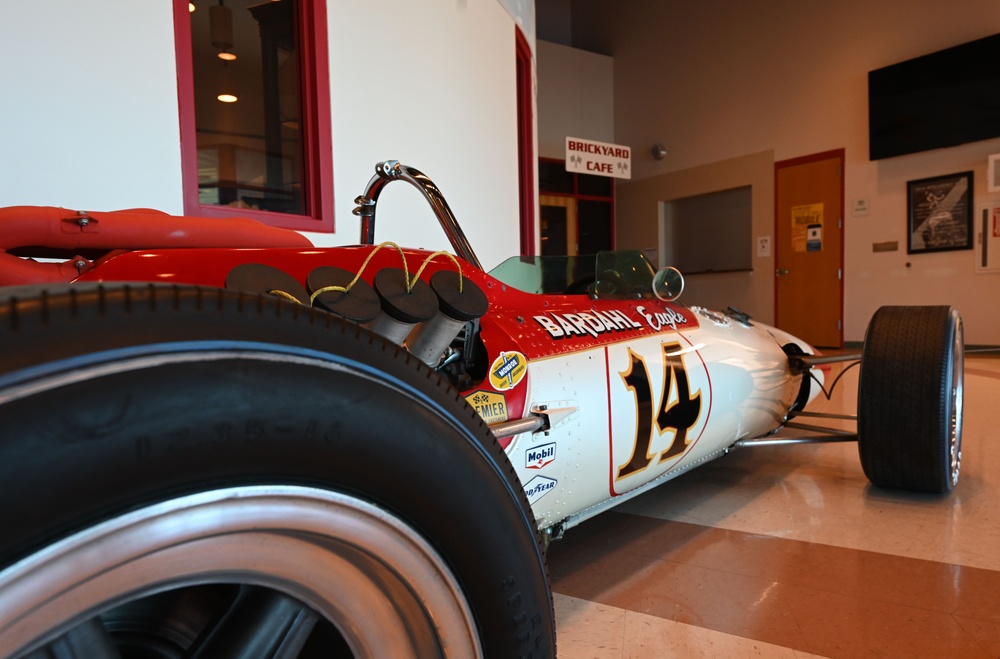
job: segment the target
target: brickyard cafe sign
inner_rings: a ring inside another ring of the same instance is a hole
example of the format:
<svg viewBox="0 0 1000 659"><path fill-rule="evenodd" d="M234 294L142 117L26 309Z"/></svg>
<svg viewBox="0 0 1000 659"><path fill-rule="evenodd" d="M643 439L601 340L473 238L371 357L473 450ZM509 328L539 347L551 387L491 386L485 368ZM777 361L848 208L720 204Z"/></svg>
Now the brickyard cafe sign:
<svg viewBox="0 0 1000 659"><path fill-rule="evenodd" d="M618 178L631 179L630 157L631 153L630 147L571 137L566 137L566 170L570 172L590 174Z"/></svg>

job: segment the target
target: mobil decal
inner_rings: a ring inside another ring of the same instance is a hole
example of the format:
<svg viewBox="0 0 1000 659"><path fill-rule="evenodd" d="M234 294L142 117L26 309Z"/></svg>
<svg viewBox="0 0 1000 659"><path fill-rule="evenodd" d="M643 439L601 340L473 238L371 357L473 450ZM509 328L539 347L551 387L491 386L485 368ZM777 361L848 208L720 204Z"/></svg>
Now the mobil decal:
<svg viewBox="0 0 1000 659"><path fill-rule="evenodd" d="M558 481L554 479L539 475L531 479L528 483L524 485L524 490L530 504L533 504L554 489Z"/></svg>
<svg viewBox="0 0 1000 659"><path fill-rule="evenodd" d="M552 339L559 339L583 336L589 336L595 338L602 334L635 330L643 328L641 324L630 318L623 312L619 310L610 310L600 311L591 310L573 313L557 313L551 312L546 315L533 315L534 320L545 329Z"/></svg>
<svg viewBox="0 0 1000 659"><path fill-rule="evenodd" d="M525 453L525 465L527 469L539 470L550 464L555 460L556 448L556 444L552 442L529 448Z"/></svg>
<svg viewBox="0 0 1000 659"><path fill-rule="evenodd" d="M486 424L490 425L504 422L509 420L509 416L506 398L504 394L482 390L478 390L473 392L465 397L467 401L477 412Z"/></svg>
<svg viewBox="0 0 1000 659"><path fill-rule="evenodd" d="M501 391L511 389L520 383L526 373L527 360L522 353L514 351L502 352L492 363L490 369L490 382L494 388Z"/></svg>

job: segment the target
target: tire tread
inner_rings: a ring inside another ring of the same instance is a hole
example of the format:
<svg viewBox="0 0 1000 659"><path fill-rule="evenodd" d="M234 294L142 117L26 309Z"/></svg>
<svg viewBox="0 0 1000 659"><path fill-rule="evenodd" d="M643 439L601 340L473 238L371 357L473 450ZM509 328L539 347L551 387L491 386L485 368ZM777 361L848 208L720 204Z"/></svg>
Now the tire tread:
<svg viewBox="0 0 1000 659"><path fill-rule="evenodd" d="M859 389L858 410L859 452L863 469L870 482L880 486L941 493L950 489L950 479L943 465L947 464L950 382L948 365L952 342L951 308L944 306L920 307L888 306L880 308L870 322L863 351Z"/></svg>

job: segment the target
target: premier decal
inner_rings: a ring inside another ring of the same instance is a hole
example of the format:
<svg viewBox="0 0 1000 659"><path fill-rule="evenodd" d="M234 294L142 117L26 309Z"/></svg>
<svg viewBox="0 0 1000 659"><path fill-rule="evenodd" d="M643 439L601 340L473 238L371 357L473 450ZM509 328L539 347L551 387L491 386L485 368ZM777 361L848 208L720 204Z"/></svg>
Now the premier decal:
<svg viewBox="0 0 1000 659"><path fill-rule="evenodd" d="M466 396L466 399L473 407L486 424L490 425L507 421L509 417L508 409L505 395L500 393L492 392L481 390L477 390Z"/></svg>
<svg viewBox="0 0 1000 659"><path fill-rule="evenodd" d="M537 323L545 329L554 340L576 336L589 336L596 338L602 333L627 331L642 328L641 324L631 319L620 310L611 310L601 311L591 310L581 312L560 314L554 312L547 315L537 315L533 317Z"/></svg>
<svg viewBox="0 0 1000 659"><path fill-rule="evenodd" d="M517 351L502 352L492 363L490 370L490 382L494 388L501 391L511 389L522 381L526 371L527 361L524 355Z"/></svg>
<svg viewBox="0 0 1000 659"><path fill-rule="evenodd" d="M547 494L554 489L558 481L554 479L543 476L536 476L524 485L525 494L530 504L532 505Z"/></svg>
<svg viewBox="0 0 1000 659"><path fill-rule="evenodd" d="M669 326L673 331L677 331L677 325L688 325L688 319L682 314L672 309L668 309L662 312L647 313L644 306L639 306L636 310L646 321L649 326L655 331L659 331L664 327Z"/></svg>
<svg viewBox="0 0 1000 659"><path fill-rule="evenodd" d="M555 460L556 449L556 445L555 442L544 444L530 448L525 452L525 467L528 469L539 470L550 464Z"/></svg>

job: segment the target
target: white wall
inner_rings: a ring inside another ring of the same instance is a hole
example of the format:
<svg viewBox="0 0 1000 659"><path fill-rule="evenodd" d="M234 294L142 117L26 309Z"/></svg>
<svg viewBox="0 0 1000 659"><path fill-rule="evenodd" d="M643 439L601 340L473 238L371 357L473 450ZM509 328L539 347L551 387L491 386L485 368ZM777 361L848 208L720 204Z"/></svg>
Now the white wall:
<svg viewBox="0 0 1000 659"><path fill-rule="evenodd" d="M359 223L350 212L379 160L396 159L422 170L438 184L487 268L519 251L514 18L498 0L328 0L336 233L309 235L318 245L349 244L358 241ZM179 128L172 11L170 3L127 0L34 0L5 4L0 30L0 125L0 151L6 161L0 179L0 205L40 204L99 210L142 206L182 213ZM432 248L449 246L417 189L394 182L380 197L376 239ZM531 0L517 0L522 17Z"/></svg>
<svg viewBox="0 0 1000 659"><path fill-rule="evenodd" d="M169 2L137 2L125 0L34 0L30 2L4 2L0 30L0 151L3 161L0 183L0 205L51 205L94 210L148 206L176 214L182 211L178 112L172 10Z"/></svg>
<svg viewBox="0 0 1000 659"><path fill-rule="evenodd" d="M845 340L861 341L870 315L882 304L953 304L963 313L969 343L1000 344L1000 312L985 300L996 297L1000 274L975 274L973 251L910 255L905 254L906 181L972 169L975 173L975 202L1000 201L1000 196L986 194L985 171L988 154L1000 152L1000 139L873 162L868 161L867 118L867 71L999 32L1000 14L995 0L875 0L842 0L836 3L719 0L703 3L606 3L595 0L573 0L573 43L614 56L616 141L634 148L633 179L657 176L771 150L779 161L838 148L846 149L845 200L848 210L856 199L867 198L871 209L868 217L845 217L846 258L845 299ZM664 143L669 153L662 162L643 157L654 142ZM872 253L872 242L899 240L901 252ZM657 220L649 210L643 217L618 218L619 231L629 231L628 220L640 225Z"/></svg>
<svg viewBox="0 0 1000 659"><path fill-rule="evenodd" d="M614 94L612 58L550 42L539 40L537 44L538 107L538 156L559 159L565 158L565 138L569 136L614 143Z"/></svg>
<svg viewBox="0 0 1000 659"><path fill-rule="evenodd" d="M350 213L354 198L362 192L378 161L392 158L420 169L437 183L487 269L519 251L515 63L515 33L513 19L497 1L412 0L329 0L334 169L337 234L331 242L357 243L359 222ZM435 250L449 245L418 190L404 183L393 183L383 191L378 206L376 238Z"/></svg>

